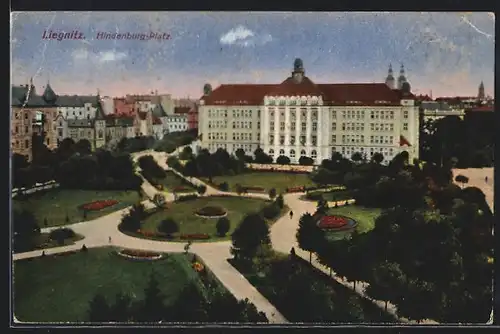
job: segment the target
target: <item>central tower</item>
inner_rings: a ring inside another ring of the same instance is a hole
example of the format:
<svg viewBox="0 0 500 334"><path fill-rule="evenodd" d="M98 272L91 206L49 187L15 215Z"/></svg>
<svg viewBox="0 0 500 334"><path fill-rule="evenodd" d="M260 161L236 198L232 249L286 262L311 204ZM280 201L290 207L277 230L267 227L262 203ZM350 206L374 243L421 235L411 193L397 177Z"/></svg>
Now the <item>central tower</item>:
<svg viewBox="0 0 500 334"><path fill-rule="evenodd" d="M294 62L294 69L292 73L292 77L295 82L296 83L300 83L303 79L305 75L305 71L304 69L302 60L300 58L296 58Z"/></svg>

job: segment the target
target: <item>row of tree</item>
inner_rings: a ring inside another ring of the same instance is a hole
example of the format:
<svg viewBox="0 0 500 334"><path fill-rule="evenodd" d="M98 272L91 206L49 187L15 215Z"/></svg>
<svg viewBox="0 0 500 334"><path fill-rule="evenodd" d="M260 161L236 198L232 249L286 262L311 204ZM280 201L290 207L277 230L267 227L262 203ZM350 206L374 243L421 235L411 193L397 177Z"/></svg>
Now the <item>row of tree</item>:
<svg viewBox="0 0 500 334"><path fill-rule="evenodd" d="M461 189L452 183L448 173L442 172L435 166L426 171L416 165L403 167L394 177L384 176L374 185L370 197L382 199L378 204L383 203L386 208L376 220L374 230L364 234L353 233L349 238L331 242L317 225L321 213L313 215L307 214L301 216L297 238L301 248L317 255L320 262L354 283L364 281L369 283L368 294L375 298L394 303L400 315L415 320L430 318L443 322L487 322L491 308L492 286L492 266L489 262L493 249L492 230L493 216L487 206L483 193L477 188ZM361 188L364 194L368 188Z"/></svg>
<svg viewBox="0 0 500 334"><path fill-rule="evenodd" d="M129 295L122 293L117 294L114 302L110 302L101 294L96 294L89 304L88 318L90 322L167 322L213 322L264 323L268 322L266 315L258 311L254 305L247 300L238 301L230 294L214 287L205 287L205 293L196 281L189 281L184 287L173 303L165 304L165 296L161 290L158 282L152 273L144 292L144 298L140 300L133 300Z"/></svg>

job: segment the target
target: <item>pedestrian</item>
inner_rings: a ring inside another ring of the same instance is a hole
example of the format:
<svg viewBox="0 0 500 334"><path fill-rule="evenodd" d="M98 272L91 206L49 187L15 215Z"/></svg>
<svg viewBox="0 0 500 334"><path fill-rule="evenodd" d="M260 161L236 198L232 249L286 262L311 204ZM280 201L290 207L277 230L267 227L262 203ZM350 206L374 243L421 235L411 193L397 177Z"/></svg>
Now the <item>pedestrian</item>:
<svg viewBox="0 0 500 334"><path fill-rule="evenodd" d="M488 183L488 177L486 175L485 179L485 183Z"/></svg>
<svg viewBox="0 0 500 334"><path fill-rule="evenodd" d="M111 243L112 240L110 235L108 238L109 243Z"/></svg>
<svg viewBox="0 0 500 334"><path fill-rule="evenodd" d="M290 211L290 215L289 213L290 217L291 220L293 217L293 211Z"/></svg>

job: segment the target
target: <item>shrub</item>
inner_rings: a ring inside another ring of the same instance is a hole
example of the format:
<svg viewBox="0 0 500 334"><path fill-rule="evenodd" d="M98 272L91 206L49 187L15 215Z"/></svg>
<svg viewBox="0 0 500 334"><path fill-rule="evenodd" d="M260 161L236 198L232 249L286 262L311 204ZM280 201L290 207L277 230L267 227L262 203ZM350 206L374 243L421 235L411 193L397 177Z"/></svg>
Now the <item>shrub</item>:
<svg viewBox="0 0 500 334"><path fill-rule="evenodd" d="M222 216L226 214L226 210L223 208L215 206L208 206L201 208L196 211L196 214L202 216Z"/></svg>
<svg viewBox="0 0 500 334"><path fill-rule="evenodd" d="M230 222L228 218L226 217L223 217L219 218L216 224L216 229L219 236L225 236L228 231L229 231L230 227Z"/></svg>
<svg viewBox="0 0 500 334"><path fill-rule="evenodd" d="M281 194L277 196L275 202L280 209L283 209L284 207L284 199L282 195Z"/></svg>
<svg viewBox="0 0 500 334"><path fill-rule="evenodd" d="M83 252L87 252L88 250L85 244L83 244L81 250Z"/></svg>
<svg viewBox="0 0 500 334"><path fill-rule="evenodd" d="M280 213L280 211L281 211L279 207L275 202L264 207L261 212L262 216L267 219L273 219L277 217Z"/></svg>
<svg viewBox="0 0 500 334"><path fill-rule="evenodd" d="M223 183L219 184L219 190L223 191L227 191L229 190L229 186L227 182L221 182Z"/></svg>
<svg viewBox="0 0 500 334"><path fill-rule="evenodd" d="M277 164L286 165L290 164L290 160L287 156L281 155L276 159L276 162Z"/></svg>
<svg viewBox="0 0 500 334"><path fill-rule="evenodd" d="M59 229L52 230L49 234L49 239L56 241L60 244L64 244L64 240L72 238L76 235L75 233L72 229L68 228L57 228Z"/></svg>
<svg viewBox="0 0 500 334"><path fill-rule="evenodd" d="M171 218L167 218L162 221L161 221L159 226L158 227L158 231L162 233L165 233L169 238L174 233L178 232L179 231L179 227L176 221Z"/></svg>
<svg viewBox="0 0 500 334"><path fill-rule="evenodd" d="M199 185L197 188L197 192L201 195L205 194L207 190L207 187L204 185Z"/></svg>
<svg viewBox="0 0 500 334"><path fill-rule="evenodd" d="M198 198L198 195L196 194L188 194L190 195L180 196L176 199L178 200L176 201L180 202L192 200Z"/></svg>

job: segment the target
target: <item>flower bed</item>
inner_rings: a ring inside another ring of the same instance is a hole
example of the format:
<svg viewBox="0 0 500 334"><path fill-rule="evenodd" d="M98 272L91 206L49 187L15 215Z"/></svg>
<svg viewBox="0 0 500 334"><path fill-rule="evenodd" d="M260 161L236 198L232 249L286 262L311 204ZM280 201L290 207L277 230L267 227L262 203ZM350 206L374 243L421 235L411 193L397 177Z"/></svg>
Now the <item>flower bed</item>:
<svg viewBox="0 0 500 334"><path fill-rule="evenodd" d="M190 189L184 186L178 186L174 188L174 191L177 192L182 191L186 191L190 190Z"/></svg>
<svg viewBox="0 0 500 334"><path fill-rule="evenodd" d="M143 230L137 230L136 232L141 235L147 237L153 237L166 238L167 236L166 234L158 232Z"/></svg>
<svg viewBox="0 0 500 334"><path fill-rule="evenodd" d="M111 206L118 204L118 200L109 199L111 200L100 200L89 203L84 204L80 206L80 209L90 211L98 211Z"/></svg>
<svg viewBox="0 0 500 334"><path fill-rule="evenodd" d="M185 240L205 240L210 239L210 236L207 234L203 234L199 233L201 234L184 234L180 235L180 239Z"/></svg>
<svg viewBox="0 0 500 334"><path fill-rule="evenodd" d="M196 215L204 217L221 217L226 215L227 213L225 209L221 207L213 206L207 206L195 211Z"/></svg>
<svg viewBox="0 0 500 334"><path fill-rule="evenodd" d="M331 230L343 230L350 229L356 226L356 222L350 218L342 216L336 216L330 215L332 216L322 216L319 221L318 223L318 227L322 229Z"/></svg>
<svg viewBox="0 0 500 334"><path fill-rule="evenodd" d="M298 187L294 187L286 188L286 192L289 193L298 192L302 192L306 189L305 188L304 186L296 186Z"/></svg>
<svg viewBox="0 0 500 334"><path fill-rule="evenodd" d="M262 187L249 186L245 186L243 187L246 191L257 192L265 192L266 190L266 189Z"/></svg>
<svg viewBox="0 0 500 334"><path fill-rule="evenodd" d="M154 252L140 250L136 250L124 249L116 253L119 255L126 258L140 260L157 260L161 258L162 258L162 254Z"/></svg>
<svg viewBox="0 0 500 334"><path fill-rule="evenodd" d="M198 262L194 262L192 266L195 271L199 272L203 271L204 267L202 263Z"/></svg>

